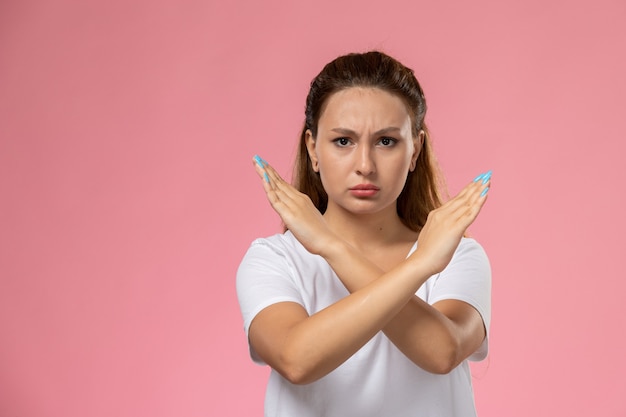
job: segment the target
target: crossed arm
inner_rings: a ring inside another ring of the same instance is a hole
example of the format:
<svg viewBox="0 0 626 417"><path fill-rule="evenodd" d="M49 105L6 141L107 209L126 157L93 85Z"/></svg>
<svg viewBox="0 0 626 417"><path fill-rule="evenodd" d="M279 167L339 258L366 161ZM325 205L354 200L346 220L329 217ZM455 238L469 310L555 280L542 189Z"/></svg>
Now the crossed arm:
<svg viewBox="0 0 626 417"><path fill-rule="evenodd" d="M261 311L251 323L249 331L250 343L262 359L293 383L302 384L313 382L338 367L381 330L406 356L423 369L435 373L447 373L477 349L485 337L483 321L478 312L468 304L457 300L443 300L431 306L414 295L421 285L432 275L443 270L450 260L465 230L477 216L485 200L482 192L488 185L481 182L470 183L459 195L431 214L419 237L418 248L407 260L385 273L330 230L321 215L308 198L283 181L271 167L257 165L257 171L265 180L264 185L269 201L285 223L307 250L320 255L328 262L351 294L323 310L309 316L301 305L289 302L277 303Z"/></svg>

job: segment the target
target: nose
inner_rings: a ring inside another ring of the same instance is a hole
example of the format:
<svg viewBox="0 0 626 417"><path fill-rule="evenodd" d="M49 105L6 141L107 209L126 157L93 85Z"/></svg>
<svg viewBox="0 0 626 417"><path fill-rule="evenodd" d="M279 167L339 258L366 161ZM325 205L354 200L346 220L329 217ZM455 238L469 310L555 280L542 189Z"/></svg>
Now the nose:
<svg viewBox="0 0 626 417"><path fill-rule="evenodd" d="M368 176L374 173L376 168L375 166L375 162L373 158L372 151L369 146L362 146L357 150L357 154L356 169L357 173L363 176Z"/></svg>

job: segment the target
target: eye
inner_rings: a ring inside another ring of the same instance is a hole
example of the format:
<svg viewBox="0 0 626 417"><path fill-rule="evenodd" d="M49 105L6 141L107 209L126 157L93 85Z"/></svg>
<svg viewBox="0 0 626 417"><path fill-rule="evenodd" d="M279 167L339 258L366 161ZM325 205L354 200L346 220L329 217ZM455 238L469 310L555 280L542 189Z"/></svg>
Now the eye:
<svg viewBox="0 0 626 417"><path fill-rule="evenodd" d="M340 147L344 147L348 146L351 142L349 138L345 137L342 137L338 138L333 140L333 141L336 145Z"/></svg>
<svg viewBox="0 0 626 417"><path fill-rule="evenodd" d="M382 137L379 141L380 145L381 145L384 147L391 147L395 145L398 141L396 139L389 137Z"/></svg>

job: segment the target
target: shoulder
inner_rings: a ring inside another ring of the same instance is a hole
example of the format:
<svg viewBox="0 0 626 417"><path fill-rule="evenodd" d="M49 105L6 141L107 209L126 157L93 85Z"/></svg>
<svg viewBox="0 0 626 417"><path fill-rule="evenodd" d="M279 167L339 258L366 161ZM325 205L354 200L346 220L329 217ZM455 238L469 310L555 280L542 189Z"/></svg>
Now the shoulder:
<svg viewBox="0 0 626 417"><path fill-rule="evenodd" d="M253 241L248 249L244 259L258 255L266 256L271 255L282 257L290 257L305 251L304 247L300 244L290 231L286 231L285 233L277 234L268 237L258 238Z"/></svg>
<svg viewBox="0 0 626 417"><path fill-rule="evenodd" d="M310 262L310 257L314 256L307 251L293 235L290 231L263 238L254 239L244 256L238 270L238 276L245 275L246 272L253 272L253 275L258 276L260 271L264 271L276 273L292 273L294 269L297 269L297 265L303 262Z"/></svg>
<svg viewBox="0 0 626 417"><path fill-rule="evenodd" d="M265 245L276 248L281 248L285 250L288 250L300 247L302 247L292 233L288 229L286 232L273 235L268 237L258 238L254 240L251 244L251 246L261 245Z"/></svg>
<svg viewBox="0 0 626 417"><path fill-rule="evenodd" d="M476 260L480 260L488 262L488 258L486 252L482 246L473 238L463 237L460 242L454 254L453 258L466 257L475 258Z"/></svg>
<svg viewBox="0 0 626 417"><path fill-rule="evenodd" d="M481 277L489 280L491 275L491 269L489 260L483 247L474 239L464 237L459 244L449 264L440 274L440 276L449 276L454 274L461 273L465 276L474 276Z"/></svg>
<svg viewBox="0 0 626 417"><path fill-rule="evenodd" d="M304 305L297 272L298 268L297 255L299 248L290 232L254 240L251 244L238 267L236 277L236 291L244 322L244 329L248 332L251 322L258 313L270 305L281 302L292 302Z"/></svg>
<svg viewBox="0 0 626 417"><path fill-rule="evenodd" d="M253 241L244 256L237 270L236 277L237 291L241 299L246 298L255 299L263 294L276 290L295 287L295 280L297 268L297 254L299 250L296 239L289 233L283 233L264 238L260 238ZM265 295L272 299L275 295Z"/></svg>

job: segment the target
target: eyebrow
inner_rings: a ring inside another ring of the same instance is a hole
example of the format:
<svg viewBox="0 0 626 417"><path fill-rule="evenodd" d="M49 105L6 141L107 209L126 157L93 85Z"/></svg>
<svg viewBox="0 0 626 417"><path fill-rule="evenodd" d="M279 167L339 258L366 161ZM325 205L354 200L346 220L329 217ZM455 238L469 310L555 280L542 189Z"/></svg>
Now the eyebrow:
<svg viewBox="0 0 626 417"><path fill-rule="evenodd" d="M390 126L392 127L387 127L374 132L374 136L376 136L386 134L392 132L398 132L402 130L398 127ZM346 135L351 136L358 136L357 132L354 131L350 129L339 127L330 130L337 133Z"/></svg>

